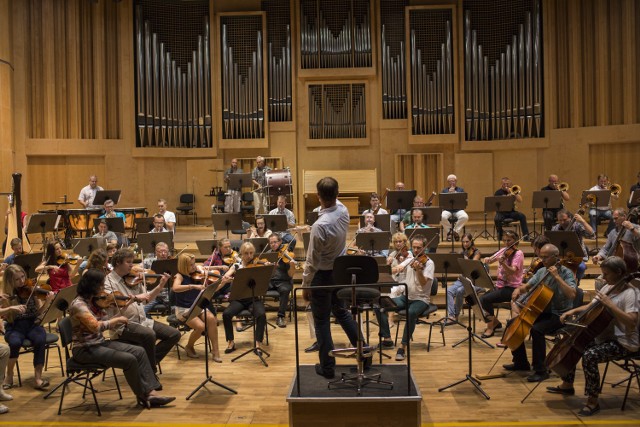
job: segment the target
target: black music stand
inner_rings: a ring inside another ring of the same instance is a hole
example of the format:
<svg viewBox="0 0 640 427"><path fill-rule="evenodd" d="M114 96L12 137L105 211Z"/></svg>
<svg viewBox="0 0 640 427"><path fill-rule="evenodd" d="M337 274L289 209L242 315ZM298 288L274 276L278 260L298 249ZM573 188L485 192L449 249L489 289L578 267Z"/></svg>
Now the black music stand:
<svg viewBox="0 0 640 427"><path fill-rule="evenodd" d="M151 217L134 218L135 230L137 236L137 233L147 233L151 231L154 227L153 220L154 220L153 216Z"/></svg>
<svg viewBox="0 0 640 427"><path fill-rule="evenodd" d="M252 243L255 249L256 253L256 254L260 254L261 257L263 253L264 250L269 248L269 239L265 237L259 237L257 238L248 238L244 239L244 242L248 242Z"/></svg>
<svg viewBox="0 0 640 427"><path fill-rule="evenodd" d="M598 213L600 210L597 206L609 206L611 197L611 194L609 190L586 190L582 192L580 206L583 206L589 202L588 198L595 198L593 209L595 209L596 219L596 226L594 230L595 238L595 246L594 250L597 251L600 249L598 241L597 218Z"/></svg>
<svg viewBox="0 0 640 427"><path fill-rule="evenodd" d="M318 213L317 211L314 211L310 212L306 212L305 217L305 224L309 225L310 226L317 221L318 217Z"/></svg>
<svg viewBox="0 0 640 427"><path fill-rule="evenodd" d="M252 328L252 347L248 350L232 359L232 363L250 353L256 355L267 368L268 366L263 354L270 358L270 354L266 350L257 348L255 344L257 318L256 320L254 306L256 297L261 297L265 296L268 289L270 280L273 273L274 265L249 268L243 268L236 271L231 288L231 293L229 297L229 301L239 300L251 298L252 302L251 304L252 312L254 316Z"/></svg>
<svg viewBox="0 0 640 427"><path fill-rule="evenodd" d="M45 237L46 233L53 233L57 229L59 217L58 213L39 213L35 214L32 214L29 220L25 234L34 234L41 233L42 242L43 248L46 243L46 239Z"/></svg>
<svg viewBox="0 0 640 427"><path fill-rule="evenodd" d="M478 237L483 237L487 239L490 237L495 241L497 237L488 232L487 227L487 212L508 212L513 210L515 206L515 196L489 196L485 197L484 212L484 229ZM500 241L498 245L500 248Z"/></svg>
<svg viewBox="0 0 640 427"><path fill-rule="evenodd" d="M73 285L62 289L57 293L51 303L44 312L41 317L39 316L38 324L43 325L47 325L47 324L65 316L65 313L73 300L77 297L77 285Z"/></svg>
<svg viewBox="0 0 640 427"><path fill-rule="evenodd" d="M95 218L93 221L93 226L94 230L98 230L98 225L103 221L105 221L108 227L109 231L116 233L125 234L124 220L122 218L116 217L114 218Z"/></svg>
<svg viewBox="0 0 640 427"><path fill-rule="evenodd" d="M264 219L266 227L274 232L284 232L289 228L286 215L282 214L265 214L261 215Z"/></svg>
<svg viewBox="0 0 640 427"><path fill-rule="evenodd" d="M390 231L390 215L388 214L378 214L374 215L374 219L375 217L374 226L376 227L383 231ZM364 216L363 214L360 218L360 227L364 227Z"/></svg>
<svg viewBox="0 0 640 427"><path fill-rule="evenodd" d="M107 200L111 200L117 205L119 201L121 193L121 190L103 190L101 191L97 191L92 204L95 206L102 206Z"/></svg>
<svg viewBox="0 0 640 427"><path fill-rule="evenodd" d="M384 231L382 232L370 232L358 233L356 237L356 245L361 249L368 251L372 254L378 252L378 253L389 248L389 241L391 236L389 231Z"/></svg>
<svg viewBox="0 0 640 427"><path fill-rule="evenodd" d="M253 183L252 182L252 177L251 173L233 173L228 175L229 183L228 181L227 188L230 189L240 189L240 192L244 188L248 187L252 187Z"/></svg>
<svg viewBox="0 0 640 427"><path fill-rule="evenodd" d="M21 255L17 255L14 259L14 263L22 267L26 274L26 278L35 279L39 274L35 272L35 268L41 264L44 258L45 254L44 252L39 252L37 253L33 253Z"/></svg>
<svg viewBox="0 0 640 427"><path fill-rule="evenodd" d="M162 242L167 244L170 250L173 250L173 234L170 230L166 232L154 233L139 233L137 237L137 245L139 249L145 253L155 253L155 248L156 244Z"/></svg>
<svg viewBox="0 0 640 427"><path fill-rule="evenodd" d="M210 286L201 291L185 317L185 319L182 323L186 325L187 322L204 312L205 321L204 319L205 328L203 333L204 339L205 378L186 398L187 401L197 392L202 388L206 386L207 383L211 383L229 391L237 395L237 391L225 385L214 380L209 371L209 359L208 355L209 351L209 340L207 322L206 320L207 310L211 311L212 299L216 289L216 286Z"/></svg>
<svg viewBox="0 0 640 427"><path fill-rule="evenodd" d="M416 190L395 190L393 191L389 191L387 195L387 204L388 210L393 211L391 212L401 209L407 210L411 208L413 204L413 200L416 196L417 193Z"/></svg>
<svg viewBox="0 0 640 427"><path fill-rule="evenodd" d="M106 240L102 237L91 237L87 238L77 239L74 247L73 252L84 257L88 257L93 251L97 249L106 247Z"/></svg>
<svg viewBox="0 0 640 427"><path fill-rule="evenodd" d="M217 247L219 239L206 239L204 240L196 240L196 244L201 255L203 255L210 256L214 251Z"/></svg>
<svg viewBox="0 0 640 427"><path fill-rule="evenodd" d="M560 253L560 257L564 257L568 254L572 254L581 258L588 256L584 252L583 248L575 231L546 231L545 236L549 238L550 243L557 247Z"/></svg>
<svg viewBox="0 0 640 427"><path fill-rule="evenodd" d="M533 214L533 232L529 236L533 238L537 237L539 233L536 230L536 209L543 209L543 213L546 210L554 210L561 209L563 205L562 192L560 191L553 191L547 190L545 191L534 191L533 194L532 204Z"/></svg>
<svg viewBox="0 0 640 427"><path fill-rule="evenodd" d="M429 254L429 258L434 262L434 273L440 273L442 280L442 286L445 290L445 297L448 289L448 278L449 274L460 274L462 271L459 266L458 259L463 258L463 254L435 254ZM454 320L448 320L448 297L445 300L445 305L446 315L432 323L432 324L441 326L442 333L444 334L444 326L450 323L455 323L463 327L465 326Z"/></svg>
<svg viewBox="0 0 640 427"><path fill-rule="evenodd" d="M162 274L166 273L174 277L178 272L177 262L177 258L173 258L175 259L159 260L157 259L152 262L151 269L158 274Z"/></svg>
<svg viewBox="0 0 640 427"><path fill-rule="evenodd" d="M412 238L418 235L423 236L427 245L428 253L435 253L438 247L439 243L440 232L438 228L405 228L404 232L407 236Z"/></svg>
<svg viewBox="0 0 640 427"><path fill-rule="evenodd" d="M630 195L629 199L627 203L628 207L631 208L635 207L640 205L640 190L634 190Z"/></svg>
<svg viewBox="0 0 640 427"><path fill-rule="evenodd" d="M480 260L476 260L460 258L457 261L462 271L462 276L468 278L472 281L473 285L487 289L490 291L495 289L495 286L484 265ZM494 346L477 334L473 333L472 335L472 339L477 339L481 341L490 348L494 348ZM466 338L451 346L455 347L469 339ZM483 314L480 318L484 319L485 315Z"/></svg>
<svg viewBox="0 0 640 427"><path fill-rule="evenodd" d="M228 239L230 230L238 230L243 229L241 213L218 213L216 214L211 214L212 221L214 230L217 234L217 230L226 230L226 236ZM232 174L231 176L239 175L237 174Z"/></svg>
<svg viewBox="0 0 640 427"><path fill-rule="evenodd" d="M306 232L302 233L303 242L305 251L305 255L306 255L306 251L308 250L310 242L310 232Z"/></svg>
<svg viewBox="0 0 640 427"><path fill-rule="evenodd" d="M491 397L482 389L480 381L472 376L472 340L474 335L472 331L471 308L473 306L479 306L479 302L472 283L467 277L461 278L467 297L472 300L468 307L468 323L467 327L468 337L468 371L464 378L439 389L437 390L440 392L458 385L464 382L469 381L488 401ZM480 309L480 315L484 311ZM484 316L481 317L486 320Z"/></svg>
<svg viewBox="0 0 640 427"><path fill-rule="evenodd" d="M441 219L442 211L442 207L436 206L432 206L426 207L419 208L423 213L423 223L429 225L436 225L440 223ZM410 208L413 209L415 208Z"/></svg>
<svg viewBox="0 0 640 427"><path fill-rule="evenodd" d="M439 203L441 208L447 210L451 211L456 210L462 210L466 209L468 202L468 196L466 192L455 192L451 193L439 193ZM449 218L449 222L451 225L452 236L451 243L451 253L455 253L454 245L456 240L453 237L453 231L457 222L457 218L454 214Z"/></svg>

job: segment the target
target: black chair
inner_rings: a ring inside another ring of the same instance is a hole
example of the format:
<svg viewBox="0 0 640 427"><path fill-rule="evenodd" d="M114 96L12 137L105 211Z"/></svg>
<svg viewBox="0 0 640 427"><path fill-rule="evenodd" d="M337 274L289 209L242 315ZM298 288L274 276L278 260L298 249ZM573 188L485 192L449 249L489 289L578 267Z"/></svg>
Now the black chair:
<svg viewBox="0 0 640 427"><path fill-rule="evenodd" d="M243 216L250 216L248 217L254 216L255 212L255 208L253 204L254 198L253 192L244 192L241 197L241 212Z"/></svg>
<svg viewBox="0 0 640 427"><path fill-rule="evenodd" d="M58 415L61 414L63 402L67 386L72 383L80 385L83 389L83 399L84 399L88 388L91 391L98 416L101 416L101 412L96 395L97 391L93 385L92 380L97 377L104 374L107 370L112 369L119 398L122 399L122 395L117 377L115 373L115 369L101 364L95 363L86 364L78 362L70 354L69 349L69 345L72 341L72 327L70 317L65 317L58 322L58 328L63 346L65 350L67 378L43 397L46 399L52 395L58 389L62 389L60 400Z"/></svg>
<svg viewBox="0 0 640 427"><path fill-rule="evenodd" d="M225 204L226 194L221 191L217 193L216 198L216 202L212 207L212 213L224 213L225 211Z"/></svg>
<svg viewBox="0 0 640 427"><path fill-rule="evenodd" d="M520 232L520 225L519 221L511 218L504 218L501 222L503 232L505 228L513 228L513 231L517 233L515 234L521 235ZM497 236L497 229L494 223L494 235Z"/></svg>
<svg viewBox="0 0 640 427"><path fill-rule="evenodd" d="M188 216L192 216L194 226L197 222L197 215L194 209L195 195L190 193L186 193L180 195L179 201L181 205L176 208L178 219L180 215Z"/></svg>
<svg viewBox="0 0 640 427"><path fill-rule="evenodd" d="M640 390L640 352L635 352L616 360L608 361L605 366L600 386L600 393L604 385L607 372L610 364L617 366L625 371L629 374L625 379L611 385L612 389L625 383L626 383L626 389L623 401L621 407L621 411L624 411L633 379L635 379Z"/></svg>
<svg viewBox="0 0 640 427"><path fill-rule="evenodd" d="M424 319L428 319L429 316L437 311L438 306L430 302L425 309L418 317L416 325L423 324L428 324L430 327L429 332L429 336L427 344L427 351L430 351L432 331L434 324ZM394 344L396 347L401 323L406 320L405 310L401 310L398 312L399 316L396 320L396 334ZM430 295L435 296L438 290L438 283L437 278L434 278L431 288ZM444 326L440 324L443 342L443 346L445 345Z"/></svg>

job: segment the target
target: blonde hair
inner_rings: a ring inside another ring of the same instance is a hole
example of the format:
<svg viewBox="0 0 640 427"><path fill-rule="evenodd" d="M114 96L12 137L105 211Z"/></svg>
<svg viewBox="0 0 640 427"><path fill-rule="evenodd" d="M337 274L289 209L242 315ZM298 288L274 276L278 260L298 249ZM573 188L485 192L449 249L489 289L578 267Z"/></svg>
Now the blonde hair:
<svg viewBox="0 0 640 427"><path fill-rule="evenodd" d="M239 251L240 255L244 255L248 250L253 250L255 253L255 248L253 244L250 242L244 242L240 247Z"/></svg>
<svg viewBox="0 0 640 427"><path fill-rule="evenodd" d="M408 242L408 238L407 235L401 232L397 232L392 235L392 238L390 244L390 250L392 251L396 250L394 245L393 242L395 240L401 240L405 246Z"/></svg>
<svg viewBox="0 0 640 427"><path fill-rule="evenodd" d="M178 272L184 276L190 276L190 271L191 261L195 259L194 255L190 253L181 253L178 257L177 268Z"/></svg>

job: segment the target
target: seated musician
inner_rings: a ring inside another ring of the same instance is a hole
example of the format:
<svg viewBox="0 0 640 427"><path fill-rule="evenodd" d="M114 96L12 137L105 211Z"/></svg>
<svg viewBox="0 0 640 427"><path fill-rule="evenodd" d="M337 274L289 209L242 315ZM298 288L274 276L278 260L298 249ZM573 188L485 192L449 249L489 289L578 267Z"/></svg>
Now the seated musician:
<svg viewBox="0 0 640 427"><path fill-rule="evenodd" d="M105 239L107 243L113 243L118 244L118 239L117 235L113 232L109 230L107 222L105 220L101 220L98 224L98 228L97 232L92 237L96 238L97 237L101 237Z"/></svg>
<svg viewBox="0 0 640 427"><path fill-rule="evenodd" d="M516 288L512 294L512 300L518 304L520 296L526 294L537 285L547 286L553 293L551 299L545 310L535 319L530 333L532 345L532 365L529 364L525 347L524 338L521 345L513 352L512 364L503 365L504 369L511 371L528 371L533 367L534 373L526 378L528 382L539 382L548 378L549 374L545 365L546 349L546 342L545 335L553 333L562 326L560 319L561 315L572 308L576 293L576 285L575 278L571 270L560 264L559 251L557 247L551 244L547 244L541 249L540 254L544 267L537 271L527 284ZM526 307L526 302L519 302Z"/></svg>
<svg viewBox="0 0 640 427"><path fill-rule="evenodd" d="M3 343L0 343L0 383L4 383L5 373L9 358L10 352L9 346ZM14 305L16 306L6 306L5 301L7 299L0 295L0 316L4 317L9 315L20 314L24 308L24 306ZM0 401L9 401L13 400L13 396L7 393L0 387ZM9 408L5 404L0 404L0 414L4 414L9 412Z"/></svg>
<svg viewBox="0 0 640 427"><path fill-rule="evenodd" d="M631 186L630 191L630 195L635 192L639 192L640 192L640 171L637 175L637 182ZM631 199L630 198L627 202L627 206L630 210L631 209L636 206L630 203ZM637 197L637 193L636 194Z"/></svg>
<svg viewBox="0 0 640 427"><path fill-rule="evenodd" d="M524 283L528 282L538 270L544 266L540 257L540 252L543 247L550 242L549 238L544 235L540 235L535 238L531 244L533 251L534 256L532 258L529 267L524 269L523 282ZM512 318L513 316L513 310L517 310L517 306L513 305L512 308Z"/></svg>
<svg viewBox="0 0 640 427"><path fill-rule="evenodd" d="M125 281L132 278L130 274L133 266L134 254L130 249L120 249L112 256L113 271L107 275L104 288L109 293L117 291L132 299L132 303L128 305L120 311L117 307L108 309L111 315L124 315L128 320L126 327L118 327L110 332L111 339L142 346L146 352L154 372L157 370L157 365L180 340L180 332L176 329L165 324L147 318L144 311L144 304L154 300L167 284L170 278L169 274L164 274L152 291L147 291L144 281L137 281L135 285L131 286Z"/></svg>
<svg viewBox="0 0 640 427"><path fill-rule="evenodd" d="M3 260L3 264L9 265L13 264L16 256L24 254L23 250L22 241L20 238L13 238L10 243L10 246L13 252Z"/></svg>
<svg viewBox="0 0 640 427"><path fill-rule="evenodd" d="M615 226L612 216L611 199L615 200L619 199L617 195L611 194L608 205L599 204L600 205L590 209L589 213L590 219L590 224L594 232L597 233L597 225L599 220L602 219L609 220L604 236L606 238ZM598 182L595 186L591 187L588 191L609 191L609 187L610 185L608 176L604 174L600 174L597 178Z"/></svg>
<svg viewBox="0 0 640 427"><path fill-rule="evenodd" d="M163 215L158 213L153 216L153 228L148 232L153 233L167 232L168 230L167 231L165 220Z"/></svg>
<svg viewBox="0 0 640 427"><path fill-rule="evenodd" d="M434 276L434 262L425 255L426 241L422 236L417 236L411 239L411 247L415 258L409 257L400 264L392 269L392 275L406 270L405 282L408 287L408 295L403 295L393 298L398 310L402 311L409 306L409 316L406 322L402 338L402 347L397 350L395 360L400 361L404 360L406 347L414 331L418 317L426 310L430 301L431 287ZM379 333L382 338L384 347L393 347L391 339L387 314L377 309L376 314L380 327Z"/></svg>
<svg viewBox="0 0 640 427"><path fill-rule="evenodd" d="M222 239L218 240L218 244L212 255L203 263L203 266L220 271L222 275L234 264L240 261L239 255L232 249L231 242L227 237ZM230 284L228 283L217 291L215 297L223 296L229 292Z"/></svg>
<svg viewBox="0 0 640 427"><path fill-rule="evenodd" d="M548 177L548 185L542 188L541 187L541 191L561 191L561 197L563 202L560 208L550 209L543 209L543 213L544 225L545 230L551 230L555 223L559 211L564 208L564 202L570 201L570 194L565 190L560 190L558 187L559 179L557 175L553 174Z"/></svg>
<svg viewBox="0 0 640 427"><path fill-rule="evenodd" d="M171 289L175 294L176 303L175 312L178 319L185 320L189 313L190 309L197 299L199 295L207 286L203 283L203 279L198 280L192 277L197 271L195 256L189 253L181 253L178 257L178 274L175 275ZM195 343L203 334L205 330L205 320L207 323L206 327L211 346L212 356L212 360L218 363L223 363L220 354L218 340L218 333L217 329L218 323L215 313L215 308L211 304L206 311L206 321L205 319L205 310L198 316L193 318L186 323L192 330L189 336L185 349L187 356L193 358L199 357L194 348Z"/></svg>
<svg viewBox="0 0 640 427"><path fill-rule="evenodd" d="M118 315L107 318L105 311L97 305L96 301L103 301L107 298L96 299L104 290L105 273L101 270L89 269L78 284L78 295L70 305L69 313L73 330L73 356L78 362L88 364L99 364L123 370L125 378L136 397L139 405L147 408L163 406L173 401L175 397L161 396L156 392L161 386L153 372L152 367L144 349L140 346L116 340L105 340L102 333L106 330L112 330L125 327L129 324L129 320L126 316Z"/></svg>
<svg viewBox="0 0 640 427"><path fill-rule="evenodd" d="M277 199L277 207L269 212L269 215L286 215L287 219L287 225L290 229L296 227L296 219L292 211L286 208L287 200L287 195L279 195ZM282 239L285 244L289 244L289 249L291 250L295 249L296 242L294 238L287 230L283 232L278 232Z"/></svg>
<svg viewBox="0 0 640 427"><path fill-rule="evenodd" d="M391 245L391 251L387 258L387 265L391 265L392 269L408 259L413 257L407 235L401 232L393 233ZM406 270L403 270L391 275L397 283L403 283L406 276Z"/></svg>
<svg viewBox="0 0 640 427"><path fill-rule="evenodd" d="M511 211L498 211L494 217L494 221L498 235L498 239L502 241L502 232L503 234L502 221L505 219L519 220L521 226L521 230L523 234L523 241L529 241L529 234L526 216L522 213L515 210L515 204L514 207ZM512 183L510 179L504 176L501 180L501 188L494 193L494 196L514 196L517 203L522 203L522 196L519 194L514 194L511 189Z"/></svg>
<svg viewBox="0 0 640 427"><path fill-rule="evenodd" d="M104 214L99 217L100 218L121 218L125 223L126 219L125 214L121 212L116 212L115 209L115 204L113 200L109 199L104 202Z"/></svg>
<svg viewBox="0 0 640 427"><path fill-rule="evenodd" d="M7 267L3 276L4 287L9 297L17 302L9 309L7 314L13 314L7 320L5 335L5 340L9 346L10 352L6 373L2 386L4 390L14 387L13 378L13 373L25 339L29 340L32 344L33 349L34 383L34 388L38 390L45 390L49 385L49 381L42 376L45 359L46 341L46 330L35 321L55 295L51 292L45 292L46 302L39 299L28 283L26 274L21 266L14 264Z"/></svg>
<svg viewBox="0 0 640 427"><path fill-rule="evenodd" d="M576 273L576 277L578 286L586 270L586 265L585 263L588 259L588 252L584 242L584 238L590 238L594 235L593 230L590 225L582 216L576 213L572 215L567 209L562 209L557 212L557 219L558 223L551 229L554 231L574 231L579 239L583 252L583 254L574 254L579 257L583 257L583 261L578 265Z"/></svg>
<svg viewBox="0 0 640 427"><path fill-rule="evenodd" d="M638 351L640 344L639 336L640 316L640 291L625 280L627 269L624 261L620 257L612 256L603 261L601 268L603 276L607 283L597 294L590 304L577 307L564 313L560 317L560 322L564 323L571 318L592 309L597 304L602 304L613 318L613 325L607 329L587 345L582 356L582 366L585 378L585 393L587 400L584 407L578 412L578 416L592 416L601 410L598 399L600 391L600 377L598 364L622 358ZM568 375L562 378L563 382L558 386L547 387L547 392L566 395L576 394L573 385L575 377L575 366Z"/></svg>
<svg viewBox="0 0 640 427"><path fill-rule="evenodd" d="M64 253L61 244L58 242L47 244L45 257L42 263L34 269L38 273L46 272L49 277L49 283L51 290L55 293L62 289L72 285L71 279L77 275L80 264L79 260L75 259L69 259Z"/></svg>
<svg viewBox="0 0 640 427"><path fill-rule="evenodd" d="M96 269L105 272L105 275L109 273L112 269L112 267L109 263L108 255L106 249L100 248L91 252L87 260L83 261L79 269L81 275L83 275L90 269Z"/></svg>
<svg viewBox="0 0 640 427"><path fill-rule="evenodd" d="M459 236L463 229L469 218L467 213L463 210L451 210L443 209L441 216L441 224L449 242L452 239L459 240ZM463 188L457 186L457 176L452 174L447 177L448 187L444 188L440 193L463 193L465 192ZM451 217L456 219L455 226L452 231Z"/></svg>
<svg viewBox="0 0 640 427"><path fill-rule="evenodd" d="M456 280L453 284L447 287L447 297L448 319L457 322L463 302L465 291L463 284L460 280ZM461 244L462 246L462 254L464 259L481 260L481 251L476 247L471 233L467 233L462 236ZM476 286L476 291L483 289Z"/></svg>
<svg viewBox="0 0 640 427"><path fill-rule="evenodd" d="M168 243L160 242L155 245L154 254L153 254L144 258L143 263L143 269L150 270L154 261L159 260L166 260L170 258L169 253L170 253ZM144 306L144 311L147 318L151 318L151 313L156 306L161 305L167 305L169 302L169 291L164 287L163 290L159 293L157 297Z"/></svg>
<svg viewBox="0 0 640 427"><path fill-rule="evenodd" d="M426 228L430 228L428 225L424 224L424 212L419 208L414 208L410 211L411 217L411 222L403 229Z"/></svg>
<svg viewBox="0 0 640 427"><path fill-rule="evenodd" d="M249 228L248 238L267 238L271 236L273 232L267 228L264 217L261 215L257 215L255 218L255 225Z"/></svg>
<svg viewBox="0 0 640 427"><path fill-rule="evenodd" d="M355 234L356 236L361 233L377 232L381 232L383 231L375 226L375 217L373 213L363 213L364 221L364 226L358 229ZM382 255L380 251L368 249L360 249L356 250L358 255L364 255L375 256Z"/></svg>
<svg viewBox="0 0 640 427"><path fill-rule="evenodd" d="M85 208L90 209L94 209L100 206L94 206L93 202L96 195L97 191L105 191L102 187L97 185L98 179L96 175L89 176L89 184L81 189L78 199L79 203Z"/></svg>
<svg viewBox="0 0 640 427"><path fill-rule="evenodd" d="M402 220L406 212L406 209L398 209L389 213L391 213L390 220L393 230L397 229L393 227L395 223L399 228L399 224ZM394 191L405 191L405 184L402 182L396 182L394 187ZM388 200L385 200L386 205L389 206Z"/></svg>
<svg viewBox="0 0 640 427"><path fill-rule="evenodd" d="M519 237L516 233L510 230L506 230L503 234L503 242L505 246L490 257L485 258L481 261L487 265L491 264L496 261L498 261L497 279L495 283L495 289L484 294L479 298L483 309L487 312L488 321L485 332L481 336L486 339L493 336L496 330L502 328L502 324L494 314L493 303L506 302L510 302L513 291L522 284L524 255L523 252L518 249L517 244Z"/></svg>
<svg viewBox="0 0 640 427"><path fill-rule="evenodd" d="M167 203L165 199L159 199L157 203L158 213L164 217L165 221L165 228L169 231L175 232L175 228L176 220L175 213L167 210Z"/></svg>
<svg viewBox="0 0 640 427"><path fill-rule="evenodd" d="M413 200L413 207L405 213L399 225L400 231L404 231L410 225L414 223L413 218L413 208L421 208L425 207L424 199L420 196L416 196ZM424 226L420 228L425 228Z"/></svg>
<svg viewBox="0 0 640 427"><path fill-rule="evenodd" d="M259 348L263 340L266 323L266 318L264 304L259 299L245 298L246 299L230 301L228 306L223 313L223 320L226 340L229 346L224 350L227 354L236 350L234 339L234 333L232 321L234 316L244 310L251 310L256 322L255 337L255 346ZM240 248L240 262L233 264L225 274L219 287L221 289L226 283L232 283L235 272L250 265L255 258L255 247L249 242L244 242Z"/></svg>
<svg viewBox="0 0 640 427"><path fill-rule="evenodd" d="M373 213L374 215L383 214L388 214L388 211L383 208L382 207L378 194L374 192L375 193L371 193L370 198L370 205L371 207L363 212L363 215L367 213Z"/></svg>
<svg viewBox="0 0 640 427"><path fill-rule="evenodd" d="M279 295L279 306L277 316L276 325L282 328L286 327L286 322L285 317L287 308L289 305L290 294L293 288L293 277L296 261L287 254L286 248L275 266L274 271L269 284L269 289L276 290ZM276 234L272 234L269 238L270 252L276 253L281 251L284 245L281 237Z"/></svg>
<svg viewBox="0 0 640 427"><path fill-rule="evenodd" d="M635 257L636 261L640 250L640 225L634 224L627 220L626 210L623 208L618 208L613 211L613 220L615 224L615 228L612 232L608 234L606 243L592 259L593 263L597 264L611 255L615 254L616 248L614 245L620 233L625 233L620 237L620 242L626 244L629 251L636 250Z"/></svg>

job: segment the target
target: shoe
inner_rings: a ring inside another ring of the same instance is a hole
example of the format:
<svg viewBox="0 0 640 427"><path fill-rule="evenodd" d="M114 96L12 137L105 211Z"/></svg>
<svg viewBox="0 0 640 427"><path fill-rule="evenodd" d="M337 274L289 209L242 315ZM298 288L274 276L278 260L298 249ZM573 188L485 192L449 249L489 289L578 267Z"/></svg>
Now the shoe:
<svg viewBox="0 0 640 427"><path fill-rule="evenodd" d="M494 331L498 331L502 329L503 328L503 324L500 322L499 321L497 325L494 329Z"/></svg>
<svg viewBox="0 0 640 427"><path fill-rule="evenodd" d="M327 371L322 369L324 368L319 364L315 364L315 370L318 375L322 376L327 379L333 379L335 376L335 371L332 369Z"/></svg>
<svg viewBox="0 0 640 427"><path fill-rule="evenodd" d="M14 388L14 386L13 382L9 383L3 383L2 385L2 389L4 390L8 390L12 388Z"/></svg>
<svg viewBox="0 0 640 427"><path fill-rule="evenodd" d="M259 356L260 358L263 354L262 350L258 348L259 349L255 349L255 354Z"/></svg>
<svg viewBox="0 0 640 427"><path fill-rule="evenodd" d="M237 350L236 349L235 342L231 348L226 348L224 351L225 354L229 354Z"/></svg>
<svg viewBox="0 0 640 427"><path fill-rule="evenodd" d="M576 414L579 416L591 416L599 412L600 408L599 404L597 404L593 407L588 404L587 404Z"/></svg>
<svg viewBox="0 0 640 427"><path fill-rule="evenodd" d="M150 407L157 407L164 406L171 402L175 400L175 397L163 396L152 396L148 397L147 402L149 403Z"/></svg>
<svg viewBox="0 0 640 427"><path fill-rule="evenodd" d="M399 348L397 351L395 358L396 361L401 361L405 360L405 351L403 348Z"/></svg>
<svg viewBox="0 0 640 427"><path fill-rule="evenodd" d="M456 242L460 240L459 234L458 233L454 231L453 236L454 234L454 238Z"/></svg>
<svg viewBox="0 0 640 427"><path fill-rule="evenodd" d="M489 338L494 336L495 334L495 330L493 329L487 329L490 330L490 333L485 332L481 334L481 338Z"/></svg>
<svg viewBox="0 0 640 427"><path fill-rule="evenodd" d="M9 408L6 406L2 404L0 404L0 414L4 414L9 412Z"/></svg>
<svg viewBox="0 0 640 427"><path fill-rule="evenodd" d="M314 342L312 345L304 349L305 353L309 353L317 351L319 351L319 347L317 342Z"/></svg>
<svg viewBox="0 0 640 427"><path fill-rule="evenodd" d="M524 365L520 366L515 364L506 364L502 366L505 370L512 371L530 371L531 369L530 365Z"/></svg>
<svg viewBox="0 0 640 427"><path fill-rule="evenodd" d="M448 234L446 238L446 239L447 242L451 242L452 241L452 237L451 234Z"/></svg>
<svg viewBox="0 0 640 427"><path fill-rule="evenodd" d="M40 385L34 385L34 389L43 391L48 389L48 388L50 384L49 380L43 378Z"/></svg>
<svg viewBox="0 0 640 427"><path fill-rule="evenodd" d="M137 404L142 407L148 409L152 408L148 399L143 397L137 396Z"/></svg>
<svg viewBox="0 0 640 427"><path fill-rule="evenodd" d="M449 326L452 325L457 324L457 319L451 318L452 317L447 317L444 321L443 325L445 326Z"/></svg>
<svg viewBox="0 0 640 427"><path fill-rule="evenodd" d="M5 393L5 392L0 390L0 401L9 401L13 400L13 396L9 394Z"/></svg>
<svg viewBox="0 0 640 427"><path fill-rule="evenodd" d="M213 356L212 354L212 360L217 363L222 363L222 360L220 356Z"/></svg>
<svg viewBox="0 0 640 427"><path fill-rule="evenodd" d="M390 349L394 347L395 346L393 341L385 339L386 340L382 340L381 345L382 348L385 349Z"/></svg>
<svg viewBox="0 0 640 427"><path fill-rule="evenodd" d="M198 355L193 348L185 347L185 351L187 356L190 358L196 358L200 357Z"/></svg>
<svg viewBox="0 0 640 427"><path fill-rule="evenodd" d="M572 388L564 388L553 386L548 386L550 387L546 387L548 393L565 395L570 396L575 394L575 390L572 386Z"/></svg>
<svg viewBox="0 0 640 427"><path fill-rule="evenodd" d="M542 372L536 372L533 374L527 377L527 381L530 382L540 382L545 380L549 378L549 373L546 371Z"/></svg>
<svg viewBox="0 0 640 427"><path fill-rule="evenodd" d="M286 321L284 317L281 317L279 316L276 321L276 325L281 328L285 328L286 326Z"/></svg>
<svg viewBox="0 0 640 427"><path fill-rule="evenodd" d="M363 367L364 371L365 371L369 370L372 364L373 356L372 358L372 354L370 357L365 357L363 363Z"/></svg>

